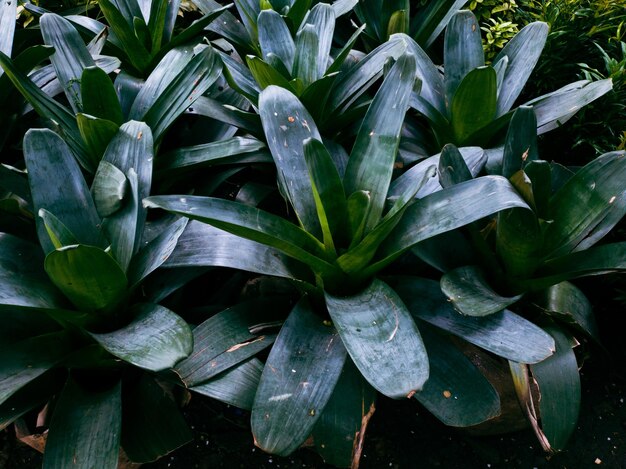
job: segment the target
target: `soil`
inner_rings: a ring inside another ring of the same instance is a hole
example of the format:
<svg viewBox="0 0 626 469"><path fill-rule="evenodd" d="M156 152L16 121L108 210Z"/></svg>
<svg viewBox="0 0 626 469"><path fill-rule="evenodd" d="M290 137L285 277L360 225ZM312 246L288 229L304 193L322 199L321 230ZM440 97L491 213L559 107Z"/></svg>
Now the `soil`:
<svg viewBox="0 0 626 469"><path fill-rule="evenodd" d="M414 400L396 401L380 398L377 403L377 410L368 427L360 469L405 468L444 468L448 469L483 468L547 468L574 469L595 468L626 469L626 345L617 315L624 310L623 303L612 301L596 312L602 339L608 354L598 347L589 349L589 357L582 366L581 373L583 395L578 427L565 450L552 456L544 452L530 429L494 436L473 436L461 430L444 426ZM185 411L195 436L194 441L156 462L143 465L143 469L205 469L228 468L290 469L301 468L330 469L314 451L302 448L286 458L269 455L254 447L249 427L248 413L195 394ZM41 467L41 455L15 439L11 429L0 432L0 469L32 469ZM599 281L594 287L604 291Z"/></svg>

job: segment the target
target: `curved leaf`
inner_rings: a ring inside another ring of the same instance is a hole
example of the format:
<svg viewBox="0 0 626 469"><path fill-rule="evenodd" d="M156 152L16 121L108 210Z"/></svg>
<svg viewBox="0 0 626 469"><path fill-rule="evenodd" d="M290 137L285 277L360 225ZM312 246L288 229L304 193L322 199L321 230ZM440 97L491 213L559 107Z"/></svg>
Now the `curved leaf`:
<svg viewBox="0 0 626 469"><path fill-rule="evenodd" d="M128 180L122 171L112 164L107 161L101 161L95 174L91 190L96 208L100 217L108 217L120 210L129 194L129 184Z"/></svg>
<svg viewBox="0 0 626 469"><path fill-rule="evenodd" d="M117 132L119 128L118 124L104 119L97 118L88 114L79 113L76 117L79 131L84 142L91 155L92 159L95 163L100 161L108 145L113 137Z"/></svg>
<svg viewBox="0 0 626 469"><path fill-rule="evenodd" d="M418 329L409 312L396 293L386 283L376 279L370 285L358 294L345 297L341 297L325 294L328 311L351 358L367 381L380 392L389 397L397 399L411 396L417 391L421 390L428 377L429 371L428 357Z"/></svg>
<svg viewBox="0 0 626 469"><path fill-rule="evenodd" d="M113 83L106 72L98 67L86 67L82 73L80 81L80 86L83 109L84 113L113 122L119 126L124 122L120 103L117 96Z"/></svg>
<svg viewBox="0 0 626 469"><path fill-rule="evenodd" d="M16 23L17 2L11 1L4 1L0 6L0 51L8 56L11 56L13 42Z"/></svg>
<svg viewBox="0 0 626 469"><path fill-rule="evenodd" d="M282 16L273 10L262 10L259 14L257 22L259 41L264 60L271 53L276 55L282 62L289 72L292 70L295 52L295 45L289 29Z"/></svg>
<svg viewBox="0 0 626 469"><path fill-rule="evenodd" d="M468 139L471 135L492 122L496 115L496 99L497 95L495 70L491 67L480 67L472 70L462 80L456 90L450 106L450 117L455 140L460 145L466 145Z"/></svg>
<svg viewBox="0 0 626 469"><path fill-rule="evenodd" d="M160 305L144 303L135 305L130 312L135 315L129 324L119 329L109 333L89 333L108 352L126 362L151 371L161 371L173 367L176 363L190 354L193 346L193 338L191 329L184 320L170 310Z"/></svg>
<svg viewBox="0 0 626 469"><path fill-rule="evenodd" d="M323 324L322 319L315 315L307 299L302 299L295 307L283 325L267 359L255 398L251 418L252 430L256 445L267 452L285 456L297 449L308 437L329 399L338 380L346 358L345 349L335 330Z"/></svg>

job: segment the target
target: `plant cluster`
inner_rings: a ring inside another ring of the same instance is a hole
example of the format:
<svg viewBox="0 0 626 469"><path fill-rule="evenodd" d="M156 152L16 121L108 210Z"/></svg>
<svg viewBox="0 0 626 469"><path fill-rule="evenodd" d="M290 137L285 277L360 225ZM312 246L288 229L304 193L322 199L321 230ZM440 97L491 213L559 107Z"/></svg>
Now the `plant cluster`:
<svg viewBox="0 0 626 469"><path fill-rule="evenodd" d="M266 452L287 456L307 442L331 465L358 467L365 430L379 396L415 400L448 426L469 427L496 421L503 411L498 388L471 358L482 353L506 371L526 419L547 452L563 449L575 428L581 396L575 343L598 338L590 303L570 279L625 270L626 242L600 243L626 213L626 153L610 151L578 169L540 158L537 137L555 129L612 89L611 79L580 80L528 99L519 99L549 37L546 22L529 22L487 64L477 17L457 1L431 2L338 0L330 4L305 0L237 0L230 6L210 0L193 0L198 18L179 18L180 1L99 0L95 15L53 11L27 4L36 21L20 32L15 30L16 5L0 4L0 52L3 137L0 148L0 345L0 428L38 418L47 430L44 467L116 467L122 457L138 463L152 461L190 440L190 433L179 411L181 400L201 394L249 411L255 444ZM441 34L443 57L439 60L430 47ZM345 38L339 25L351 23L354 31Z"/></svg>

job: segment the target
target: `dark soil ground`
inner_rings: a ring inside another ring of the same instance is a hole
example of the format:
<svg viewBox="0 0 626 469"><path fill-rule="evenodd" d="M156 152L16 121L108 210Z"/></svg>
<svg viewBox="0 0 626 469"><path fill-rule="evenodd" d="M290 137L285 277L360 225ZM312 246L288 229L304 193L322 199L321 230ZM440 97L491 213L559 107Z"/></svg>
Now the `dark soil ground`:
<svg viewBox="0 0 626 469"><path fill-rule="evenodd" d="M496 436L472 436L465 432L444 426L413 400L404 402L379 399L376 412L369 425L360 467L364 469L400 468L415 469L444 468L448 469L481 468L543 468L576 469L595 468L626 469L626 340L618 316L624 314L623 303L612 302L597 312L601 336L610 354L605 354L600 348L592 349L581 370L583 396L578 428L565 451L554 455L546 455L530 429ZM195 395L186 409L186 414L194 432L195 440L157 462L144 465L144 469L243 468L275 469L280 468L331 468L312 450L304 448L285 458L265 454L253 445L247 413ZM41 455L16 440L10 429L0 432L0 469L33 469L41 467Z"/></svg>

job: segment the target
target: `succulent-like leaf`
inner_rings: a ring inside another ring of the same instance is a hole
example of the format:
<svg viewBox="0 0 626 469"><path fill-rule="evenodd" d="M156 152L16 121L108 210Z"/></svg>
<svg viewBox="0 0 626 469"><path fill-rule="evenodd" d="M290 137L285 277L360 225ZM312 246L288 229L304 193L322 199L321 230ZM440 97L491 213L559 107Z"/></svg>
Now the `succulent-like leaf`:
<svg viewBox="0 0 626 469"><path fill-rule="evenodd" d="M97 391L89 390L70 377L62 391L53 413L43 459L43 467L47 469L62 469L70 464L79 467L96 467L104 469L115 469L118 463L122 415L121 381L107 389Z"/></svg>
<svg viewBox="0 0 626 469"><path fill-rule="evenodd" d="M502 165L502 175L510 179L515 173L523 168L530 162L538 159L537 138L537 120L533 108L528 106L520 106L515 110L511 119L505 141Z"/></svg>
<svg viewBox="0 0 626 469"><path fill-rule="evenodd" d="M118 124L108 120L95 117L87 114L79 113L76 117L79 131L94 163L96 163L100 161L108 145L119 128Z"/></svg>
<svg viewBox="0 0 626 469"><path fill-rule="evenodd" d="M45 227L49 235L51 241L55 249L61 248L61 247L73 244L77 244L78 242L71 231L57 218L50 212L44 209L39 209L38 215L43 221Z"/></svg>
<svg viewBox="0 0 626 469"><path fill-rule="evenodd" d="M262 10L258 17L258 29L259 41L263 58L267 59L269 53L275 54L282 62L289 72L292 70L295 52L295 45L290 31L282 16L273 10Z"/></svg>
<svg viewBox="0 0 626 469"><path fill-rule="evenodd" d="M70 300L78 308L87 312L95 312L110 313L125 298L127 283L126 276L116 261L108 254L100 248L84 245L72 245L50 252L46 257L44 267L52 281Z"/></svg>
<svg viewBox="0 0 626 469"><path fill-rule="evenodd" d="M333 35L335 28L335 13L332 5L324 3L317 3L305 18L304 23L300 28L299 33L310 25L314 28L317 38L316 56L312 58L315 64L313 72L315 80L321 78L327 70L329 63L329 56L333 40Z"/></svg>
<svg viewBox="0 0 626 469"><path fill-rule="evenodd" d="M483 49L481 39L481 31L477 18L471 10L460 10L452 16L445 30L444 51L446 102L452 103L458 87L468 73L477 68L485 66Z"/></svg>
<svg viewBox="0 0 626 469"><path fill-rule="evenodd" d="M282 74L277 68L265 61L253 55L248 55L246 58L246 62L251 73L261 89L265 89L269 86L274 85L284 88L296 94L296 92L290 83L289 79Z"/></svg>
<svg viewBox="0 0 626 469"><path fill-rule="evenodd" d="M456 89L450 108L450 117L455 140L459 146L464 145L470 136L492 122L495 117L497 92L495 70L491 67L478 67L467 73Z"/></svg>
<svg viewBox="0 0 626 469"><path fill-rule="evenodd" d="M452 303L457 311L464 315L478 317L486 316L503 310L520 299L522 295L518 295L511 297L505 297L497 293L489 284L482 271L475 266L465 266L445 273L442 277L440 282L442 291Z"/></svg>
<svg viewBox="0 0 626 469"><path fill-rule="evenodd" d="M17 6L16 2L10 1L5 1L0 6L0 51L6 55L11 56L13 42L16 23L16 14Z"/></svg>
<svg viewBox="0 0 626 469"><path fill-rule="evenodd" d="M428 2L418 14L412 15L412 20L411 29L414 40L425 48L428 48L432 44L447 25L454 13L463 7L467 2L463 0L441 0L436 2Z"/></svg>
<svg viewBox="0 0 626 469"><path fill-rule="evenodd" d="M83 70L80 81L80 87L83 110L84 113L122 125L124 120L121 108L113 83L105 71L98 67L87 67Z"/></svg>
<svg viewBox="0 0 626 469"><path fill-rule="evenodd" d="M367 381L376 389L388 397L399 399L412 396L415 392L421 390L428 377L429 369L428 357L418 329L408 310L396 293L386 284L376 278L369 286L357 294L345 297L334 296L326 293L326 302L329 313L353 361Z"/></svg>
<svg viewBox="0 0 626 469"><path fill-rule="evenodd" d="M532 374L538 385L541 398L539 402L539 412L541 416L541 429L552 450L556 451L564 449L568 440L576 428L581 402L581 388L579 370L575 354L571 346L571 339L565 332L555 328L549 328L548 330L555 339L557 347L554 355L541 362L530 366Z"/></svg>
<svg viewBox="0 0 626 469"><path fill-rule="evenodd" d="M193 338L191 329L184 320L167 308L156 304L142 303L133 306L131 313L135 315L128 325L109 333L89 333L106 351L132 365L152 371L161 371L173 367L176 363L190 354L193 346Z"/></svg>
<svg viewBox="0 0 626 469"><path fill-rule="evenodd" d="M99 216L104 218L113 215L122 207L125 200L129 195L129 183L127 178L123 172L113 164L106 161L101 161L94 177L91 190L96 208Z"/></svg>
<svg viewBox="0 0 626 469"><path fill-rule="evenodd" d="M334 328L324 325L322 319L313 312L308 300L304 297L295 307L283 325L267 359L255 398L251 418L252 430L256 445L269 453L287 456L293 452L306 440L328 401L338 380L346 358L345 349Z"/></svg>
<svg viewBox="0 0 626 469"><path fill-rule="evenodd" d="M442 149L439 160L438 169L439 177L439 181L442 187L448 187L472 179L472 174L465 161L462 154L457 147L451 144L446 144Z"/></svg>
<svg viewBox="0 0 626 469"><path fill-rule="evenodd" d="M484 317L475 317L463 316L454 310L441 290L438 282L414 277L400 277L394 279L392 283L394 289L415 317L460 337L473 344L513 361L521 363L536 363L552 355L555 349L554 340L550 335L529 321L507 310Z"/></svg>
<svg viewBox="0 0 626 469"><path fill-rule="evenodd" d="M28 172L34 208L38 210L42 208L46 209L59 219L73 234L82 243L94 246L104 246L103 238L99 228L101 222L91 196L79 167L65 142L55 133L46 129L30 129L24 137L24 155ZM47 232L39 218L37 224L39 239L45 253L54 249ZM48 183L49 181L64 181L64 185Z"/></svg>

